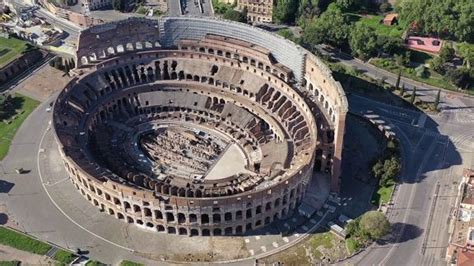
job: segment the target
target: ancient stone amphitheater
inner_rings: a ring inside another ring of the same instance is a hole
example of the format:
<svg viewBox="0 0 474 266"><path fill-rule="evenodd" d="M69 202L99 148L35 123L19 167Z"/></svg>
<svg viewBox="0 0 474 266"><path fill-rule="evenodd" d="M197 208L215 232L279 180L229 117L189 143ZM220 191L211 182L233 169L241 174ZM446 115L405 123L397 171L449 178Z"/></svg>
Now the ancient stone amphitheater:
<svg viewBox="0 0 474 266"><path fill-rule="evenodd" d="M53 123L66 170L77 189L94 205L117 218L157 232L194 236L242 234L268 224L277 219L285 219L298 210L314 172L331 175L331 190L338 191L347 101L341 86L332 78L330 70L316 57L304 49L276 35L247 25L212 19L181 17L165 17L158 20L134 19L92 27L82 32L78 42L76 76L60 94L55 104Z"/></svg>

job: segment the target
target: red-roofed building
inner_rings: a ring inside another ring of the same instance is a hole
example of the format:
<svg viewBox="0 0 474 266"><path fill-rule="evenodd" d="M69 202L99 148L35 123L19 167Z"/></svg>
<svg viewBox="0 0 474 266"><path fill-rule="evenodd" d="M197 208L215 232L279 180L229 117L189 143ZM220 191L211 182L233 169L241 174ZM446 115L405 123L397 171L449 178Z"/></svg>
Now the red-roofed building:
<svg viewBox="0 0 474 266"><path fill-rule="evenodd" d="M462 249L464 250L460 250L457 260L457 266L470 266L474 265L474 252L466 249Z"/></svg>
<svg viewBox="0 0 474 266"><path fill-rule="evenodd" d="M417 50L434 54L438 54L440 52L442 45L442 40L437 38L424 37L414 36L410 36L406 38L405 42L406 46L410 49Z"/></svg>
<svg viewBox="0 0 474 266"><path fill-rule="evenodd" d="M388 14L384 17L383 21L383 25L384 24L388 26L390 26L396 24L398 20L398 14L394 13L390 14Z"/></svg>

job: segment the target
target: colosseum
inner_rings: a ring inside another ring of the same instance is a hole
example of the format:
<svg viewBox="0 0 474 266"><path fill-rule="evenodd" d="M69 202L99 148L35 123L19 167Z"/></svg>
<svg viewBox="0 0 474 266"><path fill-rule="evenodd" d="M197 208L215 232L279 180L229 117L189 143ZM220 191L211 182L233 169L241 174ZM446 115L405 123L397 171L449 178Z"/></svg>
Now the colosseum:
<svg viewBox="0 0 474 266"><path fill-rule="evenodd" d="M158 232L194 236L239 235L264 226L277 219L285 219L297 211L315 171L331 176L331 190L338 192L347 101L340 84L332 78L330 70L315 56L301 47L276 35L248 25L215 19L184 17L164 17L157 20L135 18L92 27L81 32L77 45L77 62L74 78L59 95L54 106L53 125L65 167L74 185L89 202L117 219Z"/></svg>

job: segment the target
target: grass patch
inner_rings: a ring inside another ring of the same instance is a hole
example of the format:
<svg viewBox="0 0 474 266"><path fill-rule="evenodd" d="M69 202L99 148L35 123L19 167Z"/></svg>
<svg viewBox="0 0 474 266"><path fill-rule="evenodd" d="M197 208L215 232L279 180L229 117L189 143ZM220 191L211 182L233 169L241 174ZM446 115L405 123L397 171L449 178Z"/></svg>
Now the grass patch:
<svg viewBox="0 0 474 266"><path fill-rule="evenodd" d="M369 26L375 29L377 34L379 35L383 35L388 36L401 38L401 37L403 33L403 28L397 25L395 25L389 26L379 22L383 20L383 16L369 16L367 17L362 17L356 22L362 24L366 26Z"/></svg>
<svg viewBox="0 0 474 266"><path fill-rule="evenodd" d="M322 246L325 248L329 249L333 247L332 241L334 237L332 233L328 232L324 233L316 234L311 238L310 242L311 246L315 248Z"/></svg>
<svg viewBox="0 0 474 266"><path fill-rule="evenodd" d="M392 185L384 186L379 186L374 192L372 195L371 202L374 206L380 206L380 204L387 204L390 200L392 194L395 187L395 184L390 184Z"/></svg>
<svg viewBox="0 0 474 266"><path fill-rule="evenodd" d="M92 260L91 260L87 262L86 265L87 266L106 266L106 264L96 261Z"/></svg>
<svg viewBox="0 0 474 266"><path fill-rule="evenodd" d="M0 67L4 66L15 59L16 58L28 48L27 43L23 41L18 39L12 38L7 39L7 38L0 37Z"/></svg>
<svg viewBox="0 0 474 266"><path fill-rule="evenodd" d="M11 230L4 227L0 227L0 244L6 245L17 249L37 254L44 255L48 252L51 247L49 244L39 241L19 233Z"/></svg>
<svg viewBox="0 0 474 266"><path fill-rule="evenodd" d="M64 264L68 264L72 262L77 256L74 254L70 252L63 250L59 250L55 253L54 257L54 261L55 259L59 264L63 265Z"/></svg>
<svg viewBox="0 0 474 266"><path fill-rule="evenodd" d="M401 67L397 65L394 61L390 59L374 58L369 62L377 67L378 67L393 73L397 75L400 69L402 70L402 76L414 80L431 85L436 87L449 89L450 90L457 90L457 88L452 84L449 81L445 80L443 76L428 68L429 73L428 78L424 78L416 76L416 73L414 68L405 67Z"/></svg>
<svg viewBox="0 0 474 266"><path fill-rule="evenodd" d="M353 238L350 238L346 239L346 247L349 253L350 254L352 255L353 254L360 250L361 246L359 242L355 239Z"/></svg>
<svg viewBox="0 0 474 266"><path fill-rule="evenodd" d="M12 103L14 110L11 111L15 113L10 117L5 119L5 121L0 121L0 161L7 155L11 142L15 135L18 129L31 112L39 105L39 102L30 98L23 96L19 94L15 94L15 96L11 99L15 102Z"/></svg>
<svg viewBox="0 0 474 266"><path fill-rule="evenodd" d="M21 262L19 261L0 261L0 266L17 266L21 264Z"/></svg>
<svg viewBox="0 0 474 266"><path fill-rule="evenodd" d="M144 266L144 264L131 261L127 260L123 260L120 264L120 266Z"/></svg>

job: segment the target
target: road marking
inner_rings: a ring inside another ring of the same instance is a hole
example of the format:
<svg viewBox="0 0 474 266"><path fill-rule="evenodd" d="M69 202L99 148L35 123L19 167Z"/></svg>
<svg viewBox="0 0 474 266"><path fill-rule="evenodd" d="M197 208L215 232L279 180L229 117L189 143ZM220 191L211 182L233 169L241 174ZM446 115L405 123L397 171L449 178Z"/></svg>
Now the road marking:
<svg viewBox="0 0 474 266"><path fill-rule="evenodd" d="M67 176L66 178L59 180L51 184L50 185L49 181L45 183L47 184L44 185L51 186L49 187L54 186L62 182L64 182L64 181L69 179Z"/></svg>
<svg viewBox="0 0 474 266"><path fill-rule="evenodd" d="M305 225L303 225L302 228L304 231L308 231L308 227Z"/></svg>
<svg viewBox="0 0 474 266"><path fill-rule="evenodd" d="M316 220L312 219L310 219L310 222L314 224L318 223L317 222Z"/></svg>
<svg viewBox="0 0 474 266"><path fill-rule="evenodd" d="M287 243L289 242L289 241L288 237L283 237L283 241Z"/></svg>
<svg viewBox="0 0 474 266"><path fill-rule="evenodd" d="M245 241L245 243L249 243L250 241L250 239L246 238Z"/></svg>
<svg viewBox="0 0 474 266"><path fill-rule="evenodd" d="M273 242L272 245L276 248L279 246L277 242Z"/></svg>
<svg viewBox="0 0 474 266"><path fill-rule="evenodd" d="M41 152L42 151L38 150L37 155L37 165L38 173L42 186L48 197L56 208L69 220L80 228L92 235L108 243L131 252L135 252L134 250L116 243L109 240L99 235L98 235L84 227L78 223L65 213L53 199L50 194L46 187L43 177L41 173L40 160L40 156ZM48 127L43 134L39 144L40 149L42 145L45 137L48 132L52 128Z"/></svg>
<svg viewBox="0 0 474 266"><path fill-rule="evenodd" d="M267 250L265 246L262 246L260 247L263 252L267 252L265 251Z"/></svg>
<svg viewBox="0 0 474 266"><path fill-rule="evenodd" d="M255 236L256 240L259 240L260 238L260 236Z"/></svg>
<svg viewBox="0 0 474 266"><path fill-rule="evenodd" d="M250 249L249 252L252 257L254 254L254 250L252 249Z"/></svg>
<svg viewBox="0 0 474 266"><path fill-rule="evenodd" d="M294 234L295 237L299 237L300 235L297 233Z"/></svg>

